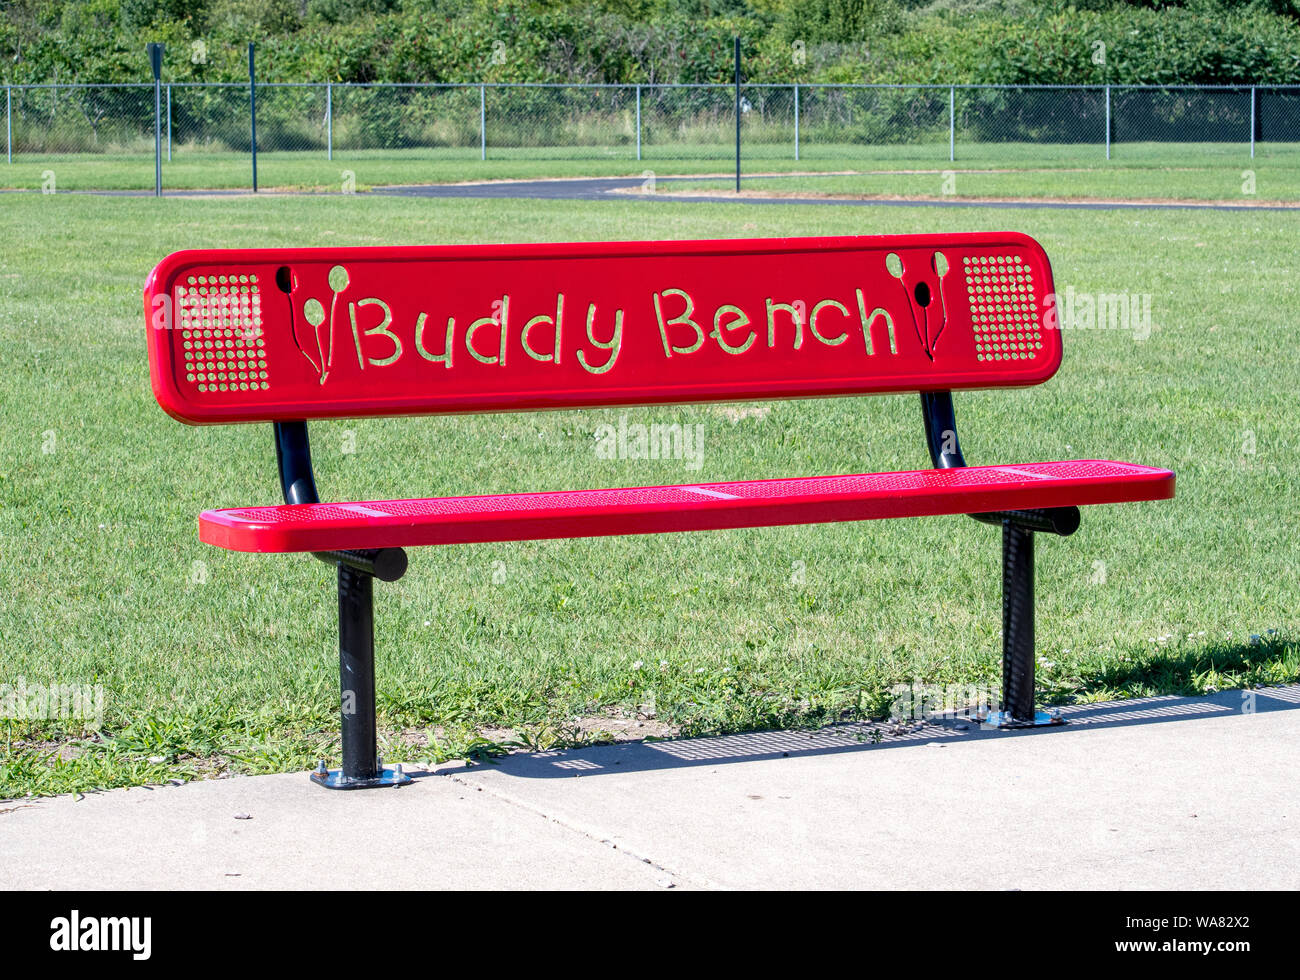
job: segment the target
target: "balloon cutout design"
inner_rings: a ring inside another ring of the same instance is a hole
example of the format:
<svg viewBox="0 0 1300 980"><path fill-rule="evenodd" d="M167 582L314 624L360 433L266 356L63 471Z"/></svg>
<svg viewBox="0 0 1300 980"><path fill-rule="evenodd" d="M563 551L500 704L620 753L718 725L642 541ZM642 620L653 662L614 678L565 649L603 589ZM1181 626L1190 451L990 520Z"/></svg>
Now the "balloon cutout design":
<svg viewBox="0 0 1300 980"><path fill-rule="evenodd" d="M303 311L305 320L312 329L312 335L316 342L316 349L319 356L320 344L318 334L318 329L325 320L325 312L320 302L314 298L306 300ZM305 350L302 351L320 376L323 384L324 378L324 367Z"/></svg>
<svg viewBox="0 0 1300 980"><path fill-rule="evenodd" d="M929 338L927 352L932 360L939 339L947 323L946 301L944 295L944 281L949 271L949 265L946 258L942 252L936 252L933 257L933 265L938 278L938 289L940 312L937 328L932 335L927 334Z"/></svg>
<svg viewBox="0 0 1300 980"><path fill-rule="evenodd" d="M943 291L944 281L949 271L949 263L943 253L935 252L932 258L932 264L938 279L939 314L936 318L935 329L931 334L930 308L934 300L929 284L922 278L909 289L902 260L898 253L891 252L886 255L885 263L888 273L900 282L912 319L915 334L924 353L932 362L937 344L947 322L946 299Z"/></svg>
<svg viewBox="0 0 1300 980"><path fill-rule="evenodd" d="M324 305L316 297L308 298L303 305L303 317L312 330L312 337L315 347L316 358L300 342L295 331L294 339L304 356L319 374L319 382L323 385L327 379L333 361L335 316L338 296L351 284L349 274L343 266L337 265L331 268L328 275L328 283L332 294L326 331L323 337L320 329L327 321Z"/></svg>
<svg viewBox="0 0 1300 980"><path fill-rule="evenodd" d="M328 352L328 359L325 366L327 371L332 366L334 345L334 314L338 296L348 287L350 280L347 270L343 266L337 265L331 268L328 277L328 282L332 292L330 312L330 326Z"/></svg>

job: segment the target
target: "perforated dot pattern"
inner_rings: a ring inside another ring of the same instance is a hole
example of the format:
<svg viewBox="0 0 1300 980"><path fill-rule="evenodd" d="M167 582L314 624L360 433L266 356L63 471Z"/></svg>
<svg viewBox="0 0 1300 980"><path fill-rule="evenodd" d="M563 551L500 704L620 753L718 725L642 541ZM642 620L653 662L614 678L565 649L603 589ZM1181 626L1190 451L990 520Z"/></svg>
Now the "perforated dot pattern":
<svg viewBox="0 0 1300 980"><path fill-rule="evenodd" d="M269 390L270 378L267 364L258 276L254 274L187 275L178 302L178 315L184 359L184 380L200 392L251 392Z"/></svg>
<svg viewBox="0 0 1300 980"><path fill-rule="evenodd" d="M1034 277L1030 266L1019 254L968 256L962 260L975 335L976 357L981 361L1012 361L1033 359L1043 347L1041 327L1036 314L1037 300Z"/></svg>

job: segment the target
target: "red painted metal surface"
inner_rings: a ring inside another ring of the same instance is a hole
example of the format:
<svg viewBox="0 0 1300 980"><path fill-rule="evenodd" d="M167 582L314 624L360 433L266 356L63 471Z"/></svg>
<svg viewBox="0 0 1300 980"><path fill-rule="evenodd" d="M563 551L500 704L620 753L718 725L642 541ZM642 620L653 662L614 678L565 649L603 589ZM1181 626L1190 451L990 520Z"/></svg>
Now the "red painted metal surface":
<svg viewBox="0 0 1300 980"><path fill-rule="evenodd" d="M489 411L1019 386L1041 383L1056 371L1061 355L1050 266L1040 245L1020 233L705 241L175 252L150 275L144 294L153 389L162 408L178 419L193 424Z"/></svg>
<svg viewBox="0 0 1300 980"><path fill-rule="evenodd" d="M1175 493L1173 472L1114 461L1078 461L692 485L384 501L269 506L207 511L200 516L200 539L210 544L239 551L266 552L313 551L666 532L829 522L1167 499Z"/></svg>

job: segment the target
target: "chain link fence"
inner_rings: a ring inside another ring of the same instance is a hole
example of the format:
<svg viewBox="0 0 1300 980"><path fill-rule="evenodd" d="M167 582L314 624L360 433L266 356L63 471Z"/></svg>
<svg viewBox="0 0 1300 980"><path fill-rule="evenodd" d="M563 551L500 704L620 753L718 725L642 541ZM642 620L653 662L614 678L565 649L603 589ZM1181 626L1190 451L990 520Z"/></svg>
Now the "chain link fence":
<svg viewBox="0 0 1300 980"><path fill-rule="evenodd" d="M1142 86L742 85L738 96L732 85L402 84L263 83L251 92L248 84L161 84L156 118L153 84L5 86L5 159L50 157L152 159L157 122L164 162L193 161L252 154L251 112L256 105L257 154L319 160L376 158L659 161L721 161L735 158L738 113L741 153L753 173L766 161L793 161L859 167L875 164L959 162L1019 165L1076 161L1213 158L1287 154L1300 149L1300 86Z"/></svg>

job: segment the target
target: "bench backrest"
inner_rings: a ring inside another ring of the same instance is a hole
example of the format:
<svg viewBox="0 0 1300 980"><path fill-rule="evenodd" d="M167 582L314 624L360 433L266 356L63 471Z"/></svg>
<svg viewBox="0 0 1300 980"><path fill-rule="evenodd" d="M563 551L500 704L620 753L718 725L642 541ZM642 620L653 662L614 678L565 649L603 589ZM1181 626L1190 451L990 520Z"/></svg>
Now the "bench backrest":
<svg viewBox="0 0 1300 980"><path fill-rule="evenodd" d="M1062 357L1050 264L1039 243L1019 233L914 236L432 247L183 251L161 261L144 288L152 381L157 400L175 418L194 424L499 411L1026 386L1047 380Z"/></svg>

